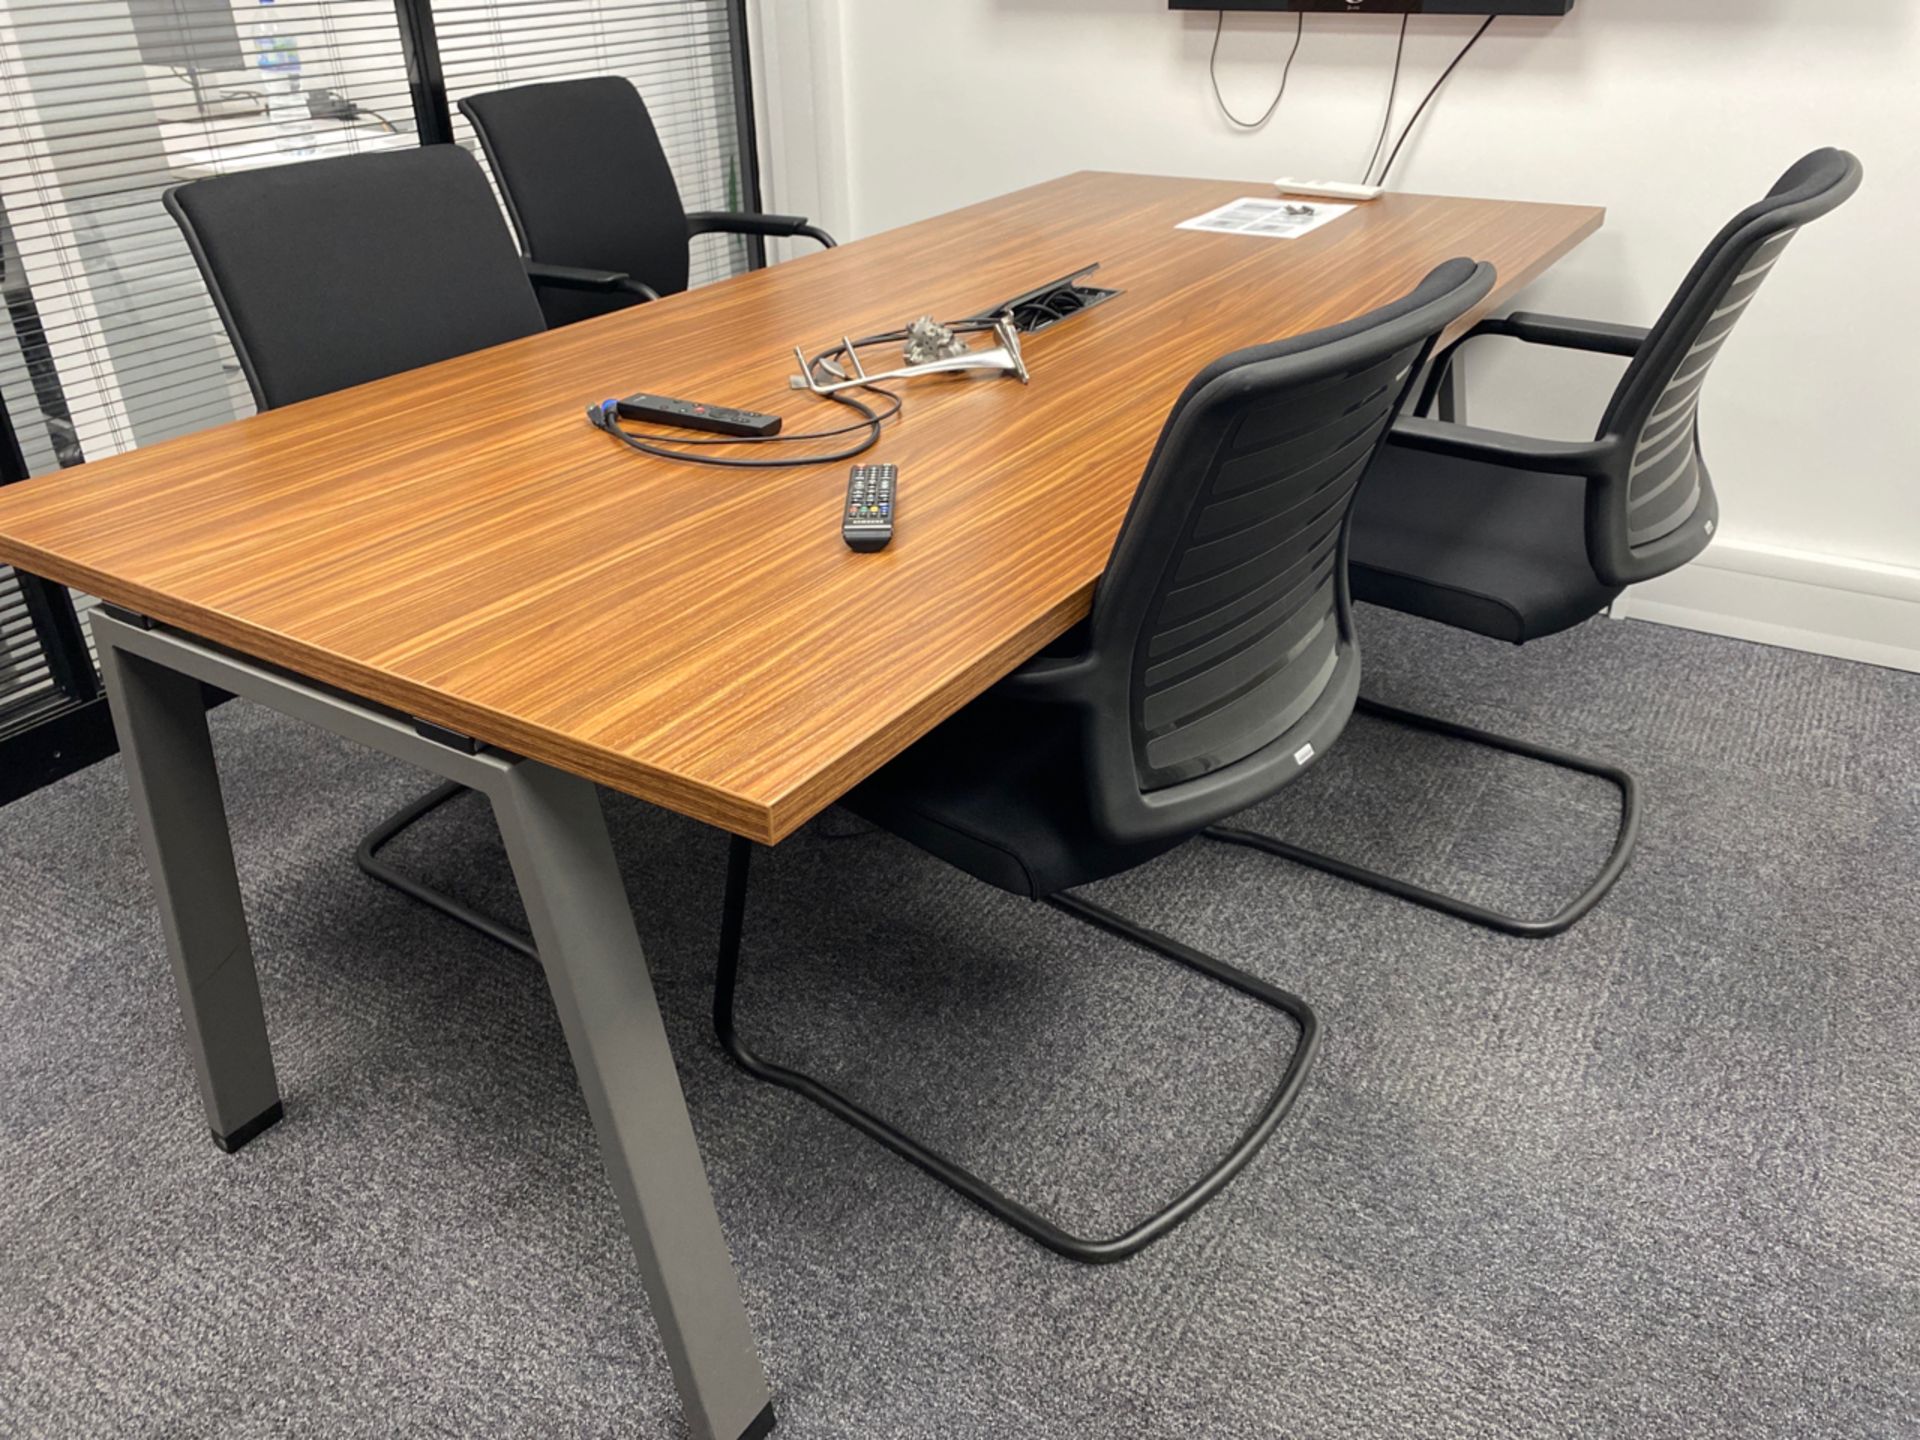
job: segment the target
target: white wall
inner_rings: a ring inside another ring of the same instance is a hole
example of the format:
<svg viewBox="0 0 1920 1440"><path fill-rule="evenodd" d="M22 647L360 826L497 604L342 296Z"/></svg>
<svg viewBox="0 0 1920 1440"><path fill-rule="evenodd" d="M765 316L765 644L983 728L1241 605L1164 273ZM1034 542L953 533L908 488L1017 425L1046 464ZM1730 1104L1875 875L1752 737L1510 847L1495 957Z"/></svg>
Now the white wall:
<svg viewBox="0 0 1920 1440"><path fill-rule="evenodd" d="M1393 183L1410 190L1605 204L1609 225L1527 294L1525 306L1648 324L1711 233L1808 148L1837 143L1863 157L1868 181L1855 203L1801 235L1714 372L1702 425L1724 512L1722 537L1695 572L1634 592L1634 613L1920 669L1920 476L1911 408L1919 374L1920 296L1909 263L1920 215L1920 5L1916 0L1582 0L1565 20L1502 18L1460 69L1403 155ZM803 111L771 105L763 127L806 130L804 176L770 153L770 204L805 202L853 235L869 233L1080 167L1262 179L1283 173L1358 179L1378 132L1398 20L1313 14L1283 108L1260 132L1238 132L1219 116L1206 80L1214 14L1168 12L1162 0L762 0L763 18L785 41L768 59L786 96L805 95ZM1475 362L1474 420L1555 435L1590 434L1618 363L1534 353ZM1264 109L1293 35L1294 17L1238 15L1228 17L1219 70L1228 101L1244 116ZM1478 20L1414 18L1399 111L1405 116ZM1806 585L1809 575L1838 581L1847 598L1805 607L1773 583Z"/></svg>

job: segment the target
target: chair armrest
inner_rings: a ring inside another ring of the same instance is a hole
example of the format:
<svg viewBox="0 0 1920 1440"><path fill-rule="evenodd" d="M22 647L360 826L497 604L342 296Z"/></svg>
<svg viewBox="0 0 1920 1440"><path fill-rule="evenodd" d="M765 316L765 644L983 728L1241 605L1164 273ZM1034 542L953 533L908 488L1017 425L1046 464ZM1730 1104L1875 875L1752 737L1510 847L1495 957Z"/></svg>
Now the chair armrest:
<svg viewBox="0 0 1920 1440"><path fill-rule="evenodd" d="M1636 355L1650 332L1644 327L1526 312L1517 312L1507 316L1483 322L1469 334L1483 333L1505 335L1526 342L1607 354L1628 358Z"/></svg>
<svg viewBox="0 0 1920 1440"><path fill-rule="evenodd" d="M1583 478L1609 478L1617 447L1604 441L1569 442L1550 440L1411 416L1397 421L1390 432L1389 443L1409 450L1519 469Z"/></svg>
<svg viewBox="0 0 1920 1440"><path fill-rule="evenodd" d="M1458 351L1470 341L1489 336L1512 338L1531 343L1629 358L1637 354L1650 331L1641 327L1528 312L1520 312L1484 320L1435 355L1426 382L1414 408L1415 416L1427 417L1449 376Z"/></svg>
<svg viewBox="0 0 1920 1440"><path fill-rule="evenodd" d="M661 298L652 288L622 272L583 267L567 266L527 260L523 264L529 279L536 286L604 293L623 293L636 295L647 301Z"/></svg>
<svg viewBox="0 0 1920 1440"><path fill-rule="evenodd" d="M753 212L702 211L687 214L687 227L689 238L712 233L729 233L772 238L802 236L813 239L826 248L834 248L836 243L830 235L809 223L807 217Z"/></svg>

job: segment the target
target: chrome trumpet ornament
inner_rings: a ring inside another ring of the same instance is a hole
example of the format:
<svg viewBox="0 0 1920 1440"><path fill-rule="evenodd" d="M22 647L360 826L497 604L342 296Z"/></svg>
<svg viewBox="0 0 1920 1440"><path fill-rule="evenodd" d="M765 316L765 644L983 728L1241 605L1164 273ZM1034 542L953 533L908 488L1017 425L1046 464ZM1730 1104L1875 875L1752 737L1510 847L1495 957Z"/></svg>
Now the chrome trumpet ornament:
<svg viewBox="0 0 1920 1440"><path fill-rule="evenodd" d="M924 316L901 330L854 339L843 336L840 344L809 359L798 345L793 352L802 369L788 381L791 387L826 395L860 387L936 374L973 374L1012 375L1024 383L1030 379L1020 351L1019 336L1010 313L1002 312L989 316L943 324ZM905 365L872 373L865 369L857 347L903 342ZM994 343L975 347L963 337L991 334Z"/></svg>

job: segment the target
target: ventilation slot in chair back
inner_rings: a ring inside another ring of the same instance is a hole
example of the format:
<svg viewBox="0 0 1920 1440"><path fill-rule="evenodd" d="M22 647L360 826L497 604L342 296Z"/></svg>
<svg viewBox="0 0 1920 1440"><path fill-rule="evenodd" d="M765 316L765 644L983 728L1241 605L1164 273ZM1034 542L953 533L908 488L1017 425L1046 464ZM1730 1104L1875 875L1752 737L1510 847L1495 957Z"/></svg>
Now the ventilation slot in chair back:
<svg viewBox="0 0 1920 1440"><path fill-rule="evenodd" d="M1091 643L1104 698L1089 709L1100 826L1113 838L1128 840L1204 825L1271 793L1332 740L1352 710L1359 678L1345 571L1345 529L1355 494L1434 339L1491 291L1493 267L1458 259L1438 268L1406 297L1347 324L1224 356L1198 373L1173 407L1094 598Z"/></svg>
<svg viewBox="0 0 1920 1440"><path fill-rule="evenodd" d="M1588 521L1596 571L1610 583L1633 583L1678 567L1706 548L1717 516L1717 505L1698 436L1699 405L1708 376L1725 343L1801 226L1838 206L1857 188L1861 173L1858 161L1840 150L1822 150L1809 155L1787 172L1766 198L1731 221L1696 264L1628 370L1603 421L1598 438L1624 434L1632 440L1626 483L1604 494Z"/></svg>

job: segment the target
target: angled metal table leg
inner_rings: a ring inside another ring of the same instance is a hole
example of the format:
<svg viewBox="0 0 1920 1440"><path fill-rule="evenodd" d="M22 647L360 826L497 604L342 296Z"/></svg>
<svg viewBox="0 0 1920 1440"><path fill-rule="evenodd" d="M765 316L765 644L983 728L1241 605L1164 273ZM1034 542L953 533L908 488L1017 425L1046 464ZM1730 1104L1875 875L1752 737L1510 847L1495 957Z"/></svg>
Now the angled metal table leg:
<svg viewBox="0 0 1920 1440"><path fill-rule="evenodd" d="M233 1149L279 1117L280 1106L200 689L210 683L483 792L492 800L649 1301L695 1440L758 1440L772 1430L775 1416L600 806L592 783L535 762L490 752L470 754L422 737L406 720L180 634L96 611L91 622L121 743L144 848L155 883L209 1119L223 1148Z"/></svg>
<svg viewBox="0 0 1920 1440"><path fill-rule="evenodd" d="M616 1195L693 1432L697 1437L761 1437L773 1430L774 1415L630 909L593 783L537 763L522 761L491 792L497 818Z"/></svg>
<svg viewBox="0 0 1920 1440"><path fill-rule="evenodd" d="M201 1097L214 1140L224 1151L234 1151L281 1118L282 1110L200 684L193 678L102 642L97 650L127 776L140 843L155 889Z"/></svg>

